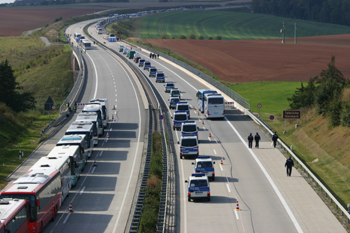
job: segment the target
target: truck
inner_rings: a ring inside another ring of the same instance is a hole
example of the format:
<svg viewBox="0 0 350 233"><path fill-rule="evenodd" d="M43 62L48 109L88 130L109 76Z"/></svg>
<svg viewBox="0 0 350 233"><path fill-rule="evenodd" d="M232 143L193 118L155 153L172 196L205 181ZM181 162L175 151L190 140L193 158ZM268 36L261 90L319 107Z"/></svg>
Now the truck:
<svg viewBox="0 0 350 233"><path fill-rule="evenodd" d="M133 59L135 54L135 51L131 50L128 52L128 57L129 59Z"/></svg>

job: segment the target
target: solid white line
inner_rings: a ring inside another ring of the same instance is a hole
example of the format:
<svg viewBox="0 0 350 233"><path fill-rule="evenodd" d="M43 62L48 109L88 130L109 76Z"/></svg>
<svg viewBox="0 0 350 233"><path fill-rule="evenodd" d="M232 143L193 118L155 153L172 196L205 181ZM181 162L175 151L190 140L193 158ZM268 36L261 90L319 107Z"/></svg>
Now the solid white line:
<svg viewBox="0 0 350 233"><path fill-rule="evenodd" d="M102 150L99 155L100 156L102 156L103 152Z"/></svg>
<svg viewBox="0 0 350 233"><path fill-rule="evenodd" d="M82 195L84 191L86 186L84 186L80 192L80 195Z"/></svg>
<svg viewBox="0 0 350 233"><path fill-rule="evenodd" d="M67 216L63 222L64 225L67 221L71 213L68 213Z"/></svg>
<svg viewBox="0 0 350 233"><path fill-rule="evenodd" d="M253 151L249 149L247 143L246 145L245 141L241 136L236 129L226 117L225 118L225 119L230 126L234 131L240 139L245 147L247 147L248 150L259 166L269 182L277 195L279 198L286 211L293 223L296 228L297 232L302 233L303 231L300 226L294 215L290 209L288 205L280 192L268 173L259 160Z"/></svg>
<svg viewBox="0 0 350 233"><path fill-rule="evenodd" d="M112 131L112 128L110 128L110 131Z"/></svg>
<svg viewBox="0 0 350 233"><path fill-rule="evenodd" d="M217 154L215 149L213 149L215 156Z"/></svg>
<svg viewBox="0 0 350 233"><path fill-rule="evenodd" d="M223 171L223 168L221 164L219 164L221 171Z"/></svg>
<svg viewBox="0 0 350 233"><path fill-rule="evenodd" d="M236 216L237 220L239 220L239 217L237 211L236 210L234 211Z"/></svg>
<svg viewBox="0 0 350 233"><path fill-rule="evenodd" d="M92 171L90 172L93 173L94 173L96 167L93 167Z"/></svg>
<svg viewBox="0 0 350 233"><path fill-rule="evenodd" d="M230 191L231 193L230 187L229 189L229 184L226 183L226 185L229 193Z"/></svg>
<svg viewBox="0 0 350 233"><path fill-rule="evenodd" d="M93 60L90 56L91 55L87 54L90 59L91 60L94 67L96 80L95 85L95 90L94 97L92 98L96 99L98 84L98 77L97 70L95 64Z"/></svg>
<svg viewBox="0 0 350 233"><path fill-rule="evenodd" d="M186 195L184 199L183 197L184 209L184 233L187 233L187 220L186 205L187 200ZM183 160L181 160L181 166L183 181L185 181L184 171L183 164ZM185 182L183 182L183 188L185 192L186 193L187 193L186 186L185 187Z"/></svg>

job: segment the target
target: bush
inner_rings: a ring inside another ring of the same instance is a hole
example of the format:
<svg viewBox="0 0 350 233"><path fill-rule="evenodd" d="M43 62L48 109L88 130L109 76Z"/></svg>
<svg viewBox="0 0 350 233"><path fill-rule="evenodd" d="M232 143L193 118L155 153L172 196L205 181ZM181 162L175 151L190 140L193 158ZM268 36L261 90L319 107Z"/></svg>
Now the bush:
<svg viewBox="0 0 350 233"><path fill-rule="evenodd" d="M210 36L206 39L211 40L212 40L214 39Z"/></svg>
<svg viewBox="0 0 350 233"><path fill-rule="evenodd" d="M167 39L166 35L162 35L161 38L162 39Z"/></svg>
<svg viewBox="0 0 350 233"><path fill-rule="evenodd" d="M196 39L196 35L193 33L192 33L189 35L189 39Z"/></svg>
<svg viewBox="0 0 350 233"><path fill-rule="evenodd" d="M181 39L187 39L185 35L182 35L178 38Z"/></svg>
<svg viewBox="0 0 350 233"><path fill-rule="evenodd" d="M215 40L222 40L222 37L218 35L215 37Z"/></svg>
<svg viewBox="0 0 350 233"><path fill-rule="evenodd" d="M203 35L201 35L197 38L200 40L203 40L204 39Z"/></svg>
<svg viewBox="0 0 350 233"><path fill-rule="evenodd" d="M171 38L172 39L176 39L173 35Z"/></svg>

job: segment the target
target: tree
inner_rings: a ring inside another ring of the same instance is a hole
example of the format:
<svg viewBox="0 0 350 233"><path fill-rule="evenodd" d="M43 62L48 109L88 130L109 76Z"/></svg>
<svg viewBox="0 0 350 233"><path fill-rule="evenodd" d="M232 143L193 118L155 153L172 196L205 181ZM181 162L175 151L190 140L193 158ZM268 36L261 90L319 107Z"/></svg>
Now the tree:
<svg viewBox="0 0 350 233"><path fill-rule="evenodd" d="M297 89L291 98L287 98L287 99L290 103L290 108L293 109L299 109L302 107L309 107L315 104L315 89L316 91L315 80L317 79L317 75L316 77L310 79L306 87L304 87L303 83L301 83L301 87Z"/></svg>
<svg viewBox="0 0 350 233"><path fill-rule="evenodd" d="M201 34L198 38L199 40L203 40L204 38L203 34L202 36Z"/></svg>
<svg viewBox="0 0 350 233"><path fill-rule="evenodd" d="M214 39L210 36L206 39L210 40Z"/></svg>
<svg viewBox="0 0 350 233"><path fill-rule="evenodd" d="M166 35L162 35L161 38L162 39L167 39Z"/></svg>
<svg viewBox="0 0 350 233"><path fill-rule="evenodd" d="M187 39L186 36L182 35L178 38L181 39Z"/></svg>
<svg viewBox="0 0 350 233"><path fill-rule="evenodd" d="M196 35L193 33L191 33L188 38L191 39L196 39Z"/></svg>
<svg viewBox="0 0 350 233"><path fill-rule="evenodd" d="M28 92L23 92L22 89L16 81L16 78L14 77L12 68L9 64L7 59L0 63L0 102L5 103L8 107L12 108L15 112L26 111L31 109L35 109L35 105L36 103L32 93Z"/></svg>
<svg viewBox="0 0 350 233"><path fill-rule="evenodd" d="M221 36L217 35L215 38L215 40L221 40L223 38Z"/></svg>

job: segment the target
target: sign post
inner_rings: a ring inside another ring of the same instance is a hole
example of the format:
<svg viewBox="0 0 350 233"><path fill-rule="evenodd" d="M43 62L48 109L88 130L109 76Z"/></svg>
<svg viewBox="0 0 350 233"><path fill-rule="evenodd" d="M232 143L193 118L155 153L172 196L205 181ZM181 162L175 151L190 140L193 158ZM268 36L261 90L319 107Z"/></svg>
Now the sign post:
<svg viewBox="0 0 350 233"><path fill-rule="evenodd" d="M260 109L262 106L260 103L258 104L257 105L258 109L259 107L259 113L258 118L260 118Z"/></svg>
<svg viewBox="0 0 350 233"><path fill-rule="evenodd" d="M301 111L299 110L284 110L283 113L283 119L285 119L285 129L284 133L288 132L286 130L286 120L289 119L297 119L297 126L298 124L298 120L299 120L301 115Z"/></svg>

